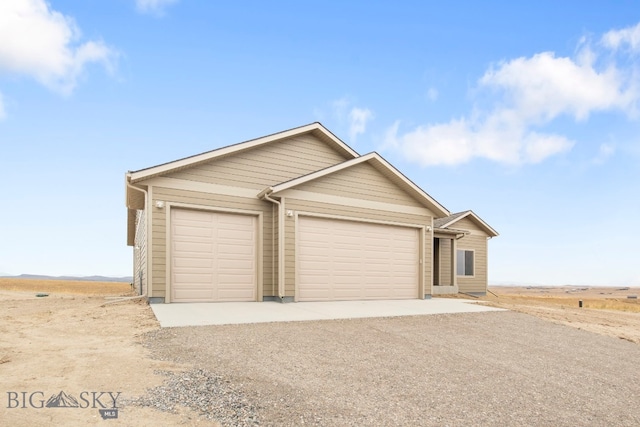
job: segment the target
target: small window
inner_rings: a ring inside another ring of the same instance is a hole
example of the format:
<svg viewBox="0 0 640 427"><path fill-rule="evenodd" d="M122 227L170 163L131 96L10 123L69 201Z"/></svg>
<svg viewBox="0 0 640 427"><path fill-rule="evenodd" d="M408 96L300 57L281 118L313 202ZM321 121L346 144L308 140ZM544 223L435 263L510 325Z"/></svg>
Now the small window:
<svg viewBox="0 0 640 427"><path fill-rule="evenodd" d="M457 276L474 276L474 251L468 250L457 250Z"/></svg>

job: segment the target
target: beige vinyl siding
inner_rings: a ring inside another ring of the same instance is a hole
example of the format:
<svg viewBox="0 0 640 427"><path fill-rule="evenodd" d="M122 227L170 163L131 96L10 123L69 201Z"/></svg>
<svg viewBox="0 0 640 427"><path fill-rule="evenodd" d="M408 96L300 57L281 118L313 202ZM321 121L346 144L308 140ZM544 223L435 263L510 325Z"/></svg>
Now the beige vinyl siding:
<svg viewBox="0 0 640 427"><path fill-rule="evenodd" d="M251 149L168 174L167 177L247 188L255 189L259 191L267 187L343 162L346 158L329 146L312 135L306 134Z"/></svg>
<svg viewBox="0 0 640 427"><path fill-rule="evenodd" d="M150 259L151 263L151 278L152 284L151 297L154 298L158 297L165 298L166 274L166 263L165 214L165 210L156 208L154 206L157 199L152 197L152 200L149 209L150 220L151 224L150 228L151 234L151 255ZM149 190L152 196L154 189L150 187Z"/></svg>
<svg viewBox="0 0 640 427"><path fill-rule="evenodd" d="M468 235L459 240L457 246L458 250L474 250L474 277L457 276L457 279L460 292L477 292L484 293L487 289L487 237L479 235Z"/></svg>
<svg viewBox="0 0 640 427"><path fill-rule="evenodd" d="M457 276L457 280L460 292L478 292L483 293L487 291L487 234L472 220L468 218L463 218L450 225L451 228L467 230L471 233L457 241L457 250L474 250L474 273L473 277Z"/></svg>
<svg viewBox="0 0 640 427"><path fill-rule="evenodd" d="M367 163L357 165L295 187L296 190L306 191L345 197L353 197L366 200L410 206L422 207L424 206L400 188L372 166Z"/></svg>
<svg viewBox="0 0 640 427"><path fill-rule="evenodd" d="M478 232L486 236L486 232L482 230L482 228L477 225L472 219L464 218L456 222L450 226L450 228L466 230L474 232L475 235L477 231Z"/></svg>
<svg viewBox="0 0 640 427"><path fill-rule="evenodd" d="M273 282L272 259L274 255L272 242L273 230L272 212L274 212L270 203L255 198L255 199L165 188L159 187L153 187L152 215L153 255L153 267L152 271L153 277L152 297L158 297L165 298L167 269L166 264L166 209L159 209L154 206L156 201L180 203L205 207L248 210L263 212L263 287L264 296L270 296L274 288Z"/></svg>
<svg viewBox="0 0 640 427"><path fill-rule="evenodd" d="M136 210L135 223L134 256L134 287L139 294L145 295L147 291L147 251L146 212L143 210Z"/></svg>
<svg viewBox="0 0 640 427"><path fill-rule="evenodd" d="M452 242L451 239L440 238L439 241L440 270L439 285L442 286L451 286L451 246Z"/></svg>
<svg viewBox="0 0 640 427"><path fill-rule="evenodd" d="M311 213L348 218L355 220L365 220L385 222L403 223L413 225L431 225L431 217L426 215L420 215L368 209L353 206L337 205L319 202L305 201L286 198L286 210L292 210L300 214ZM295 252L295 222L294 217L285 217L285 296L294 296L295 290L296 269ZM430 288L431 268L432 263L431 238L424 238L424 252L425 262L424 266L425 290L427 294Z"/></svg>
<svg viewBox="0 0 640 427"><path fill-rule="evenodd" d="M456 241L456 250L470 250L474 251L474 274L472 277L456 276L459 292L466 292L483 293L487 291L487 249L488 249L486 232L472 220L468 218L464 218L449 225L449 229L464 230L469 233ZM452 266L451 253L451 247L452 241L442 237L439 241L440 270L439 285L446 286L452 285L451 280L451 270ZM437 279L434 279L434 283L437 283Z"/></svg>

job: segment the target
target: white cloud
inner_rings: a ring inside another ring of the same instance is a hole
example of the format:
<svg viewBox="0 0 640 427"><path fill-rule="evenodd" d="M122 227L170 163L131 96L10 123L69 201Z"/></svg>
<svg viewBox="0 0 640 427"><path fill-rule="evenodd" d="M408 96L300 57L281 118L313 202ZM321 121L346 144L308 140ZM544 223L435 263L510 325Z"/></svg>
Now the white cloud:
<svg viewBox="0 0 640 427"><path fill-rule="evenodd" d="M523 139L524 145L524 156L520 157L529 163L538 163L549 157L569 150L574 144L574 142L569 140L563 136L551 134L540 134L536 132L528 132Z"/></svg>
<svg viewBox="0 0 640 427"><path fill-rule="evenodd" d="M605 46L613 50L620 49L623 45L627 45L632 51L640 51L640 22L637 25L619 30L612 30L606 33L602 36L601 41Z"/></svg>
<svg viewBox="0 0 640 427"><path fill-rule="evenodd" d="M351 141L355 141L358 134L363 134L366 130L367 122L373 118L373 113L368 109L364 109L355 107L350 110L348 117L349 119L349 134Z"/></svg>
<svg viewBox="0 0 640 427"><path fill-rule="evenodd" d="M573 146L573 142L559 135L544 134L528 131L514 123L497 123L494 116L490 121L479 122L469 121L465 119L457 119L446 123L419 127L401 136L397 136L398 122L388 129L386 139L387 146L398 147L407 158L424 166L441 165L454 165L468 162L476 156L507 164L537 163L552 155L566 151Z"/></svg>
<svg viewBox="0 0 640 427"><path fill-rule="evenodd" d="M605 52L597 52L583 39L574 58L557 56L551 52L542 52L527 58L523 57L502 62L490 68L478 81L478 94L487 97L489 108L475 111L468 116L444 123L421 125L398 136L398 122L388 130L387 143L403 152L406 158L424 165L453 165L467 162L476 157L507 164L537 163L570 149L575 143L565 136L544 132L542 128L560 116L568 116L577 121L586 121L593 112L618 111L633 117L637 115L637 107L640 100L640 87L635 66L619 66L614 55L603 58ZM636 46L640 31L640 25L633 28L609 33L610 46L617 46L624 41L631 46Z"/></svg>
<svg viewBox="0 0 640 427"><path fill-rule="evenodd" d="M101 41L89 41L81 44L77 44L81 34L73 19L51 9L44 0L1 0L0 5L0 71L29 76L49 88L64 94L70 94L76 86L78 79L87 65L91 63L100 63L110 72L114 65L116 53Z"/></svg>
<svg viewBox="0 0 640 427"><path fill-rule="evenodd" d="M374 118L374 114L370 109L353 106L353 101L348 97L347 96L331 102L331 106L333 115L342 126L348 125L348 132L351 143L356 141L358 135L365 133L368 123Z"/></svg>
<svg viewBox="0 0 640 427"><path fill-rule="evenodd" d="M497 68L489 70L480 80L480 84L489 87L494 87L504 92L506 100L519 112L523 119L547 122L562 114L572 115L579 120L586 119L592 111L618 109L632 113L638 98L637 88L628 86L630 76L626 76L613 66L609 66L600 71L596 69L589 58L592 54L580 56L584 63L565 57L556 57L552 52L544 52L529 58L520 58L500 64Z"/></svg>
<svg viewBox="0 0 640 427"><path fill-rule="evenodd" d="M158 15L162 15L166 7L170 6L172 4L177 3L178 0L136 0L136 6L139 12L153 14Z"/></svg>
<svg viewBox="0 0 640 427"><path fill-rule="evenodd" d="M598 153L594 159L593 159L592 163L597 164L602 164L615 153L616 149L614 145L607 143L602 143L599 148Z"/></svg>

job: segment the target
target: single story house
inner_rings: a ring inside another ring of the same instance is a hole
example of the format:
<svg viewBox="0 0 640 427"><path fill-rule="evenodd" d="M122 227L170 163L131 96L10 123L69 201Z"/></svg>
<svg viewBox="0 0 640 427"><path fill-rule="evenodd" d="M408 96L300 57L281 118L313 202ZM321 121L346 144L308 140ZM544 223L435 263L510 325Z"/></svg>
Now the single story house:
<svg viewBox="0 0 640 427"><path fill-rule="evenodd" d="M126 173L126 204L128 211L127 244L134 247L134 285L150 302L309 301L428 298L432 295L459 292L483 295L487 290L488 262L488 240L499 234L472 211L452 213L375 152L360 155L318 122L148 168Z"/></svg>

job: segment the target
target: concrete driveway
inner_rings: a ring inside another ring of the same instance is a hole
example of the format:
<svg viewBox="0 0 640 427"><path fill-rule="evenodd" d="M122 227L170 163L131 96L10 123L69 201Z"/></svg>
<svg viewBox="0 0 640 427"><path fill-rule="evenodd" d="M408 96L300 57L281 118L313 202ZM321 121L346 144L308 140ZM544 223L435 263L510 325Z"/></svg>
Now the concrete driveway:
<svg viewBox="0 0 640 427"><path fill-rule="evenodd" d="M152 304L151 308L162 327L174 327L277 322L362 318L409 316L451 313L461 313L505 310L481 305L472 300L441 298L425 300L386 300L364 301L308 302L295 303L259 302L195 303Z"/></svg>

